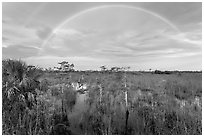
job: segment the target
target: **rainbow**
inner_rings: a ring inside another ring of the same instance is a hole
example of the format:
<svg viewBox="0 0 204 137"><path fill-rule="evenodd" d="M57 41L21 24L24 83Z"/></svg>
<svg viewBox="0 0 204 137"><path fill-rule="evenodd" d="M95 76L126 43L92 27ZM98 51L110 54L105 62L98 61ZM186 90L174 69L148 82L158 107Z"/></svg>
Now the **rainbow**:
<svg viewBox="0 0 204 137"><path fill-rule="evenodd" d="M70 17L57 26L54 30L44 41L41 47L42 47L43 50L43 48L54 34L62 27L69 22L75 19L76 18L81 16L89 12L92 12L96 10L108 8L114 7L118 7L131 9L141 11L148 14L153 16L159 19L168 25L173 29L178 32L180 32L178 28L168 20L165 18L153 12L142 8L130 6L124 5L102 5L104 6L100 6L92 8L82 11L77 14L74 14L76 15Z"/></svg>

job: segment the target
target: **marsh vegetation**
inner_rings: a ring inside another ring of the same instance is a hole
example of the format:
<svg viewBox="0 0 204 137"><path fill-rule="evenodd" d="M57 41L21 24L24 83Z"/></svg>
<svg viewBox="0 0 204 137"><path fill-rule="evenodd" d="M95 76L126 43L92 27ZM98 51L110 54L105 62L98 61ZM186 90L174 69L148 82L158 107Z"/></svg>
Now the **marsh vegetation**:
<svg viewBox="0 0 204 137"><path fill-rule="evenodd" d="M90 72L71 71L65 72L53 71L44 71L35 67L27 66L24 62L13 60L3 60L2 73L2 134L27 134L31 135L64 134L90 134L101 135L130 134L145 135L149 134L158 135L165 135L178 134L187 135L202 134L202 73L191 73L187 72L179 73L164 74L141 72L110 72L106 71ZM82 91L75 89L80 80L80 85L86 85L86 90Z"/></svg>

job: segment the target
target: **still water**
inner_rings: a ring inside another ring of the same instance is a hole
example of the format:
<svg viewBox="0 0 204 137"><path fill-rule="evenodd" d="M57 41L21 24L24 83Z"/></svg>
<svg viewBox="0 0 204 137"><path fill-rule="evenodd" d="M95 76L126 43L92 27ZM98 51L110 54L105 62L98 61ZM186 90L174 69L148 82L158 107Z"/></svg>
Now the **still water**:
<svg viewBox="0 0 204 137"><path fill-rule="evenodd" d="M70 112L68 112L68 116L70 124L70 128L69 129L71 130L72 134L84 134L82 130L81 130L79 126L82 119L83 119L83 115L86 111L88 107L86 103L86 99L88 98L88 92L84 93L86 94L77 93L76 103L72 111Z"/></svg>

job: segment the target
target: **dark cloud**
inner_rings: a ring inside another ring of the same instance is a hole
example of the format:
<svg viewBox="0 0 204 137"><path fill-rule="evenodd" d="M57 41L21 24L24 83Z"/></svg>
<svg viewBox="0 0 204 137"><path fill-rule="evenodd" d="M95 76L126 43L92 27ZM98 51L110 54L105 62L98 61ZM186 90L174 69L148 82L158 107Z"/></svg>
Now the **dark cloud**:
<svg viewBox="0 0 204 137"><path fill-rule="evenodd" d="M40 39L45 39L52 31L52 29L48 27L43 27L41 28L36 31L37 35Z"/></svg>
<svg viewBox="0 0 204 137"><path fill-rule="evenodd" d="M10 40L6 37L2 37L2 42L3 42Z"/></svg>
<svg viewBox="0 0 204 137"><path fill-rule="evenodd" d="M2 23L6 23L7 21L3 19L2 22Z"/></svg>

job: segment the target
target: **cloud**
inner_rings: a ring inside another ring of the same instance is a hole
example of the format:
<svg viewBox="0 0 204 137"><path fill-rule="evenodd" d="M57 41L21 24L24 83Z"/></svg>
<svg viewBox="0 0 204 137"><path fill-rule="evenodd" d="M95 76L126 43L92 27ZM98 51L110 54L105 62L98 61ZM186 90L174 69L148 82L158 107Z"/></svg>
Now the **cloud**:
<svg viewBox="0 0 204 137"><path fill-rule="evenodd" d="M2 37L2 41L5 42L9 40L7 37Z"/></svg>
<svg viewBox="0 0 204 137"><path fill-rule="evenodd" d="M52 29L48 27L42 27L36 31L38 37L43 40L49 36L49 35L52 31Z"/></svg>
<svg viewBox="0 0 204 137"><path fill-rule="evenodd" d="M4 46L3 45L2 52L3 58L9 58L16 59L28 57L35 56L38 54L39 50L38 48L34 47L30 47L22 45L11 45L7 46L8 45Z"/></svg>
<svg viewBox="0 0 204 137"><path fill-rule="evenodd" d="M127 58L131 57L136 59L144 57L147 60L152 58L156 58L167 57L171 58L200 55L201 42L199 38L200 34L189 32L177 32L163 28L148 32L147 33L142 31L133 30L113 31L112 30L110 34L109 31L94 31L90 30L84 31L77 29L62 29L56 32L47 44L43 49L42 55L51 55L63 57L68 55L73 56L88 56L106 58L106 59L110 58L113 60L117 60L117 58Z"/></svg>
<svg viewBox="0 0 204 137"><path fill-rule="evenodd" d="M76 16L81 10L91 8L82 2L79 7L75 2L74 12L72 6L62 6L65 8L56 11L52 9L57 7L62 4L38 4L34 5L25 3L23 4L5 4L3 10L3 18L2 41L3 57L22 58L27 59L31 62L45 64L53 64L52 61L56 62L65 59L70 60L77 64L83 68L87 68L92 66L96 67L100 64L117 65L121 64L126 65L130 64L139 67L137 63L141 64L144 69L153 66L166 67L168 68L178 66L184 62L186 67L189 61L191 65L194 59L198 65L202 55L202 31L201 4L165 3L144 3L136 4L130 3L131 6L137 6L148 10L148 13L136 10L118 7L105 9L100 9ZM59 28L57 26L66 20L71 15L75 16ZM150 14L152 11L159 15L161 18ZM92 7L102 4L95 3ZM129 5L129 3L124 3L124 5ZM179 31L174 29L178 27ZM170 21L165 22L166 19ZM69 13L64 11L70 11Z"/></svg>
<svg viewBox="0 0 204 137"><path fill-rule="evenodd" d="M9 46L5 44L2 44L3 49L4 48L7 48Z"/></svg>
<svg viewBox="0 0 204 137"><path fill-rule="evenodd" d="M171 35L166 35L167 38L170 39L183 43L196 45L197 46L201 48L202 46L201 47L202 43L202 33L200 32L182 32L177 34Z"/></svg>
<svg viewBox="0 0 204 137"><path fill-rule="evenodd" d="M7 47L12 46L12 48L16 45L24 45L22 46L30 48L28 47L40 48L40 46L42 42L42 40L38 38L35 31L37 30L31 28L27 28L23 26L20 26L12 24L3 24L2 32L3 38L2 36L2 41L3 45L7 45ZM15 48L20 47L18 46ZM8 56L7 54L6 56ZM23 54L22 56L24 56Z"/></svg>
<svg viewBox="0 0 204 137"><path fill-rule="evenodd" d="M2 17L2 24L7 24L11 22L13 20L11 18L7 17Z"/></svg>
<svg viewBox="0 0 204 137"><path fill-rule="evenodd" d="M88 30L87 30L69 29L71 28L67 29L60 29L52 33L54 34L46 41L43 47L42 46L41 54L45 55L66 56L67 54L70 55L81 55L90 54L90 51L87 50L93 49L91 42L94 41L95 34L97 34L96 31ZM92 37L94 38L91 40L87 40L91 38Z"/></svg>
<svg viewBox="0 0 204 137"><path fill-rule="evenodd" d="M194 38L194 40L187 38L186 34L176 32L172 33L167 32L163 33L156 33L156 32L150 35L144 34L139 34L131 32L131 33L127 32L128 35L124 35L129 37L123 37L122 38L123 34L118 37L122 39L117 38L114 44L114 41L108 42L112 44L112 46L103 47L107 49L101 50L101 53L106 53L106 55L111 54L110 56L117 55L115 56L120 56L127 55L124 57L132 57L145 56L145 58L150 57L148 58L157 57L162 57L165 55L170 55L167 57L178 57L187 56L200 55L201 42L200 39L196 40ZM190 33L190 31L188 35L192 34ZM129 35L129 34L133 34L134 35ZM120 50L118 49L121 48Z"/></svg>

